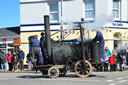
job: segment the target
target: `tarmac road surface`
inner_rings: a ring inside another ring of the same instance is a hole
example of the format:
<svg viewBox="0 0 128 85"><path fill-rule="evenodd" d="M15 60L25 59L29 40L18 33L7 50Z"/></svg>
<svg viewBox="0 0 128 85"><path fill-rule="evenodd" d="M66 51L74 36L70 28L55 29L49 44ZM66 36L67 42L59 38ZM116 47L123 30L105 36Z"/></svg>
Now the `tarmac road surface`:
<svg viewBox="0 0 128 85"><path fill-rule="evenodd" d="M42 77L41 73L36 73L38 74L32 73L24 73L26 72L22 73L0 73L0 85L128 85L128 71L124 71L126 72L94 72L87 78L80 78L73 73L69 73L65 76L64 77L60 77L53 79L49 78L47 75L43 76Z"/></svg>

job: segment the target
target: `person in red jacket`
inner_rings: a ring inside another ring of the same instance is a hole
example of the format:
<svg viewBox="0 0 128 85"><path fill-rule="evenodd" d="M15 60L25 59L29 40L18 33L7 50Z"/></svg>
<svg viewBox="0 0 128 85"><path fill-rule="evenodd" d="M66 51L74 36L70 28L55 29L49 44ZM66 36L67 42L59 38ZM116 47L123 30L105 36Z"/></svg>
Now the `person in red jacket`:
<svg viewBox="0 0 128 85"><path fill-rule="evenodd" d="M116 64L115 61L115 56L114 58L113 54L111 54L109 60L110 67L110 71L114 71L114 65Z"/></svg>
<svg viewBox="0 0 128 85"><path fill-rule="evenodd" d="M7 60L9 67L9 71L12 71L13 66L12 65L12 56L13 56L10 51L8 53Z"/></svg>

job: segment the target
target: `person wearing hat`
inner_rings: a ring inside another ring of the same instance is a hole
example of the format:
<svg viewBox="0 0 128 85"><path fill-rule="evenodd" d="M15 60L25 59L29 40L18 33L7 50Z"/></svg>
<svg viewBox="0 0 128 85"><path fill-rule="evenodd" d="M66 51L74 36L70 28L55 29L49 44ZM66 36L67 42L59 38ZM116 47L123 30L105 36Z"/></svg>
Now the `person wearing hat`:
<svg viewBox="0 0 128 85"><path fill-rule="evenodd" d="M48 61L47 51L46 50L46 46L45 33L43 32L42 31L40 41L40 45L42 53L42 55L44 58L44 64L47 64L48 63L47 59Z"/></svg>

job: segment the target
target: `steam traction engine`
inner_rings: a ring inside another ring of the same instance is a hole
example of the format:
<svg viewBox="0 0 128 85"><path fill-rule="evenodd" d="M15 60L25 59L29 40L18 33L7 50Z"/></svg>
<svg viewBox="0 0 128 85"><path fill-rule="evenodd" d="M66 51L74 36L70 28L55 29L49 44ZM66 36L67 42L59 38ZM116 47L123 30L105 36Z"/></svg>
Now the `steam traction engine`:
<svg viewBox="0 0 128 85"><path fill-rule="evenodd" d="M100 51L99 44L101 43L91 42L93 41L83 42L83 34L82 27L80 27L81 38L81 42L79 42L75 40L67 40L59 42L51 42L50 37L50 32L49 27L50 29L49 21L49 17L47 16L44 17L45 26L46 42L47 43L46 46L48 56L50 64L46 65L34 65L34 69L38 70L39 69L42 73L43 74L48 74L49 77L54 78L60 76L64 76L68 69L70 72L74 72L80 77L87 77L91 74L92 70L92 64L101 62L100 61ZM71 44L66 44L66 43L70 43ZM61 44L62 43L64 44Z"/></svg>

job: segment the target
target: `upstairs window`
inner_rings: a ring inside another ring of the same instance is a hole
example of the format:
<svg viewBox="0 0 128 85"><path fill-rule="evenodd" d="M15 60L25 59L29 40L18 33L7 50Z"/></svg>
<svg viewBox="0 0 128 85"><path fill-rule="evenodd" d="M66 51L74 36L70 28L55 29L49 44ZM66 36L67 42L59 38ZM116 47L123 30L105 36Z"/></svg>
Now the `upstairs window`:
<svg viewBox="0 0 128 85"><path fill-rule="evenodd" d="M92 18L94 18L95 14L95 1L93 0L85 0L85 19Z"/></svg>
<svg viewBox="0 0 128 85"><path fill-rule="evenodd" d="M58 3L50 3L49 6L50 19L50 22L58 22Z"/></svg>
<svg viewBox="0 0 128 85"><path fill-rule="evenodd" d="M113 14L114 18L119 18L120 16L120 0L113 0Z"/></svg>

